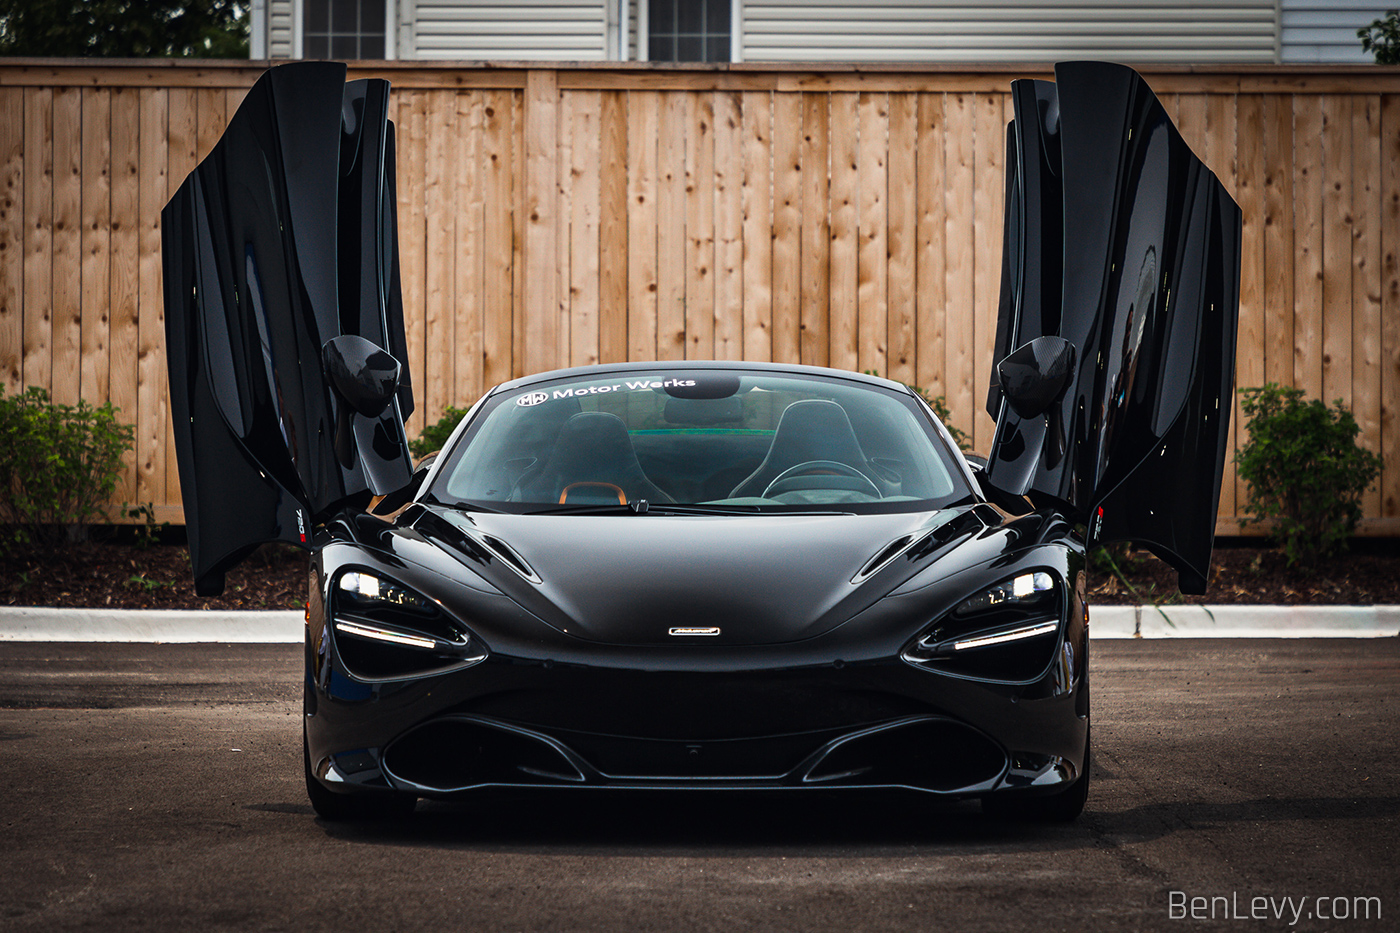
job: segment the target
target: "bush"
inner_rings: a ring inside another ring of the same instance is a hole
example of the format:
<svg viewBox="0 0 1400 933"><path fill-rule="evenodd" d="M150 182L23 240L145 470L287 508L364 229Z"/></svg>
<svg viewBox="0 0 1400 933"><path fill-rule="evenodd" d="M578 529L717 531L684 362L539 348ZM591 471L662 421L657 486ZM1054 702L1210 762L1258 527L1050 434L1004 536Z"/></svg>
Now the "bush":
<svg viewBox="0 0 1400 933"><path fill-rule="evenodd" d="M1367 27L1357 30L1357 35L1361 42L1363 51L1372 53L1377 64L1384 65L1400 64L1400 11L1390 10L1383 19L1376 19Z"/></svg>
<svg viewBox="0 0 1400 933"><path fill-rule="evenodd" d="M1300 564L1306 566L1343 548L1361 513L1357 500L1379 475L1382 458L1356 444L1360 429L1351 413L1337 400L1331 410L1318 399L1304 401L1302 390L1269 383L1261 387L1240 389L1241 406L1248 419L1249 440L1237 454L1238 473L1248 486L1247 508L1255 522L1273 520L1273 535L1285 552L1289 566Z"/></svg>
<svg viewBox="0 0 1400 933"><path fill-rule="evenodd" d="M415 459L420 459L428 454L441 449L446 443L453 431L470 409L447 406L443 415L436 423L425 427L418 438L409 441L409 449Z"/></svg>
<svg viewBox="0 0 1400 933"><path fill-rule="evenodd" d="M14 527L7 539L54 545L64 537L80 537L91 519L102 516L120 475L122 457L134 447L134 427L116 422L116 410L109 402L96 409L83 400L75 406L54 404L43 388L31 386L24 393L7 397L0 385L0 521Z"/></svg>

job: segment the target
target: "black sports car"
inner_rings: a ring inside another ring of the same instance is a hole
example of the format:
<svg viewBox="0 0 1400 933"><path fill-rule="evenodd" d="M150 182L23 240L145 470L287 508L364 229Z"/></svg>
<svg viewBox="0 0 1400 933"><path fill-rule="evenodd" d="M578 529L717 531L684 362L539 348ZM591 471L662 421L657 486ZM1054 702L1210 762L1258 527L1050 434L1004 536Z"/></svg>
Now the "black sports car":
<svg viewBox="0 0 1400 933"><path fill-rule="evenodd" d="M1147 86L1130 69L1095 63L1060 65L1054 82L1016 81L1008 147L1003 292L988 410L998 421L990 457L969 462L924 400L902 384L849 372L762 363L633 363L545 373L500 385L478 401L439 455L413 469L402 424L412 405L397 279L393 146L384 81L345 82L344 66L316 63L274 68L251 91L218 146L183 185L164 212L168 353L178 456L197 591L218 593L226 570L263 540L295 541L313 552L307 619L304 735L307 787L316 810L328 819L408 811L418 797L448 797L491 786L792 789L893 787L982 800L989 810L1071 820L1085 805L1090 748L1085 547L1124 538L1144 543L1178 568L1183 590L1202 592L1208 569L1232 392L1240 219L1235 203L1186 147Z"/></svg>

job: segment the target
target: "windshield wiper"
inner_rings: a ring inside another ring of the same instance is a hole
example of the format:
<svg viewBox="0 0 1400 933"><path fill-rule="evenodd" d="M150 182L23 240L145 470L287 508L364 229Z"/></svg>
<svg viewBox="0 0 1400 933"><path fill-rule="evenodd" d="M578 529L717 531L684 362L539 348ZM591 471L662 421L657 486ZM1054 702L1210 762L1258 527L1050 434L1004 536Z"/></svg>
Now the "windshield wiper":
<svg viewBox="0 0 1400 933"><path fill-rule="evenodd" d="M624 504L618 503L565 504L557 506L527 511L523 514L537 515L548 514L645 514L649 508L649 502L644 499L638 499Z"/></svg>

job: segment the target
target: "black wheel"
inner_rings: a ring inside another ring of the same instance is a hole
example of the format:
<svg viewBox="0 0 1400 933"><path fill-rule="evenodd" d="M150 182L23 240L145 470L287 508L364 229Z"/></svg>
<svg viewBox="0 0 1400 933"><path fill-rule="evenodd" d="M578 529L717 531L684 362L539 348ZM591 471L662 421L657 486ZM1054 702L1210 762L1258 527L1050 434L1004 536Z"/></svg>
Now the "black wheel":
<svg viewBox="0 0 1400 933"><path fill-rule="evenodd" d="M1029 822L1072 822L1080 816L1086 804L1090 781L1091 752L1086 736L1086 748L1083 769L1079 777L1065 790L1052 795L1038 796L1003 796L993 795L982 798L982 812L991 817Z"/></svg>
<svg viewBox="0 0 1400 933"><path fill-rule="evenodd" d="M411 814L416 807L417 799L410 795L399 793L369 794L339 794L326 789L312 774L309 752L304 732L303 739L303 752L306 788L312 806L318 816L331 821L379 820L404 818Z"/></svg>

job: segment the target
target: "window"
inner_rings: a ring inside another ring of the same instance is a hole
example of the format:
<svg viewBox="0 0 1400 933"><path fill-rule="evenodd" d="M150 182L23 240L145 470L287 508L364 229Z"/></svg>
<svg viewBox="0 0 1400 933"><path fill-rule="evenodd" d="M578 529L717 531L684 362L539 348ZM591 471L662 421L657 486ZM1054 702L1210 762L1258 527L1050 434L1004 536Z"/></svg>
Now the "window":
<svg viewBox="0 0 1400 933"><path fill-rule="evenodd" d="M385 55L385 29L386 15L385 0L304 0L303 57L309 59L355 60L362 59L383 59Z"/></svg>
<svg viewBox="0 0 1400 933"><path fill-rule="evenodd" d="M653 61L701 62L728 62L731 58L731 0L648 0L648 58Z"/></svg>

